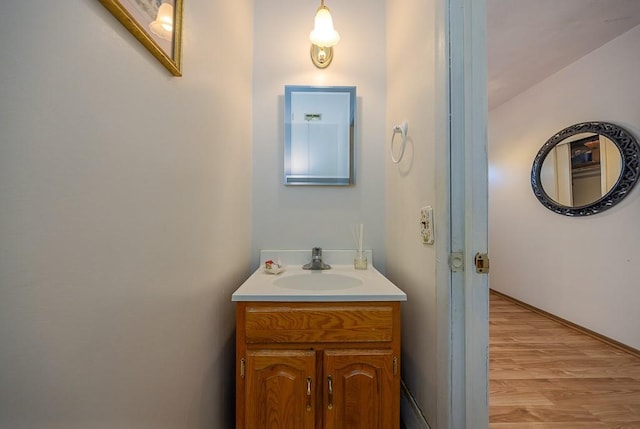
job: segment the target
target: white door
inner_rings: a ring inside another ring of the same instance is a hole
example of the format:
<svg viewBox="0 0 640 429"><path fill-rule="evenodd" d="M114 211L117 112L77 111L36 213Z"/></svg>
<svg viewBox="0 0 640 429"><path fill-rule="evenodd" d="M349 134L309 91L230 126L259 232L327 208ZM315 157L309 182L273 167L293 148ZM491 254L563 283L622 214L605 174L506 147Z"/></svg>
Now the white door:
<svg viewBox="0 0 640 429"><path fill-rule="evenodd" d="M440 331L439 346L449 343L439 355L439 364L444 365L448 355L450 366L446 378L439 381L447 393L448 401L438 406L438 429L488 429L488 275L475 272L474 258L477 253L486 253L488 248L488 211L487 159L486 0L448 0L449 101L450 123L449 137L450 151L449 193L450 203L450 251L453 256L448 295L441 299L449 301L447 308L438 303L440 324L448 324L448 339L443 337L447 332Z"/></svg>

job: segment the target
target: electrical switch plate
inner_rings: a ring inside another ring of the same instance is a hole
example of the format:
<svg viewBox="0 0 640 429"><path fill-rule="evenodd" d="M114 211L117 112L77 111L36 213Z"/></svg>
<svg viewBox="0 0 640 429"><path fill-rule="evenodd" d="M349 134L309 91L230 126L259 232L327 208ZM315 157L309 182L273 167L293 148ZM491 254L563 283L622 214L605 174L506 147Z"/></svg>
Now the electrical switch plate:
<svg viewBox="0 0 640 429"><path fill-rule="evenodd" d="M423 244L433 244L434 242L433 212L433 208L431 206L427 206L420 209L420 233Z"/></svg>

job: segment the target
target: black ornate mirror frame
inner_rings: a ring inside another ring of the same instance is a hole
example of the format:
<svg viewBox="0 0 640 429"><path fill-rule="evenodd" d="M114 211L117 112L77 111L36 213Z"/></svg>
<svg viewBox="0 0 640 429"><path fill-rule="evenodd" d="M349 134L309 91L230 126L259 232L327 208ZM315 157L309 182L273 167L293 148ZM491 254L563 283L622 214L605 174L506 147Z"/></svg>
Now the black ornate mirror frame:
<svg viewBox="0 0 640 429"><path fill-rule="evenodd" d="M542 147L537 154L534 160L531 173L531 183L534 194L545 207L558 214L569 216L587 216L599 213L612 207L626 197L638 180L640 171L640 146L635 138L624 129L614 124L603 122L584 122L567 127L550 138ZM541 171L543 162L551 150L564 139L580 133L595 133L609 138L619 149L621 156L621 172L618 180L611 190L598 200L590 204L577 207L570 207L562 205L551 199L545 192L541 183Z"/></svg>

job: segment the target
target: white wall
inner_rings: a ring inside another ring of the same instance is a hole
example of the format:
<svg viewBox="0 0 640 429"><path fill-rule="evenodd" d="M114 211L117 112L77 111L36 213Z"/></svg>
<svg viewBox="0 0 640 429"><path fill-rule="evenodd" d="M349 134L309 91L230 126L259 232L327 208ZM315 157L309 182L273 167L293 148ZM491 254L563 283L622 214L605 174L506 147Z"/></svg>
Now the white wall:
<svg viewBox="0 0 640 429"><path fill-rule="evenodd" d="M407 119L408 125L408 140L403 160L397 165L390 160L389 148L385 146L386 190L386 211L387 273L389 278L407 293L409 299L403 307L403 371L403 378L412 392L431 426L436 428L437 384L437 352L435 247L422 244L419 233L419 208L431 204L437 213L440 209L436 203L435 164L434 160L439 126L446 126L446 119L438 121L439 115L446 106L438 104L437 93L445 84L438 83L436 53L436 36L438 29L436 23L437 2L420 0L388 0L387 5L387 100L387 125L385 133L387 146L393 126ZM397 151L401 140L398 134L395 145Z"/></svg>
<svg viewBox="0 0 640 429"><path fill-rule="evenodd" d="M365 247L373 249L374 265L384 272L385 255L384 230L385 205L384 200L384 167L386 131L385 124L385 0L359 0L327 2L342 41L334 48L334 60L328 68L321 70L311 64L309 34L319 2L314 0L300 1L274 0L269 2L255 1L253 95L253 236L252 263L257 268L259 249L310 249L315 246L331 249L351 249L356 247L351 232L355 224L365 223ZM285 84L300 85L355 85L357 89L357 110L356 185L349 187L283 186L284 88Z"/></svg>
<svg viewBox="0 0 640 429"><path fill-rule="evenodd" d="M252 1L244 0L230 2L184 1L184 77L174 79L98 1L35 2L4 0L0 17L0 133L0 428L121 428L226 428L233 423L234 312L230 294L250 272L251 46Z"/></svg>
<svg viewBox="0 0 640 429"><path fill-rule="evenodd" d="M531 165L538 150L554 133L572 124L585 121L603 121L617 123L640 139L640 88L637 77L640 66L640 25L490 112L489 156L490 168L490 250L492 265L490 281L492 288L633 347L640 348L637 308L640 297L640 229L637 225L640 211L640 186L635 188L628 197L615 207L595 216L583 218L571 218L558 215L544 208L533 195L530 184Z"/></svg>
<svg viewBox="0 0 640 429"><path fill-rule="evenodd" d="M325 70L316 69L310 61L308 35L318 3L313 1L297 2L278 0L255 3L253 130L254 151L253 214L253 266L257 265L258 250L262 248L283 248L306 249L316 244L325 248L352 248L351 227L356 223L365 222L365 246L373 249L374 264L409 294L409 301L403 305L403 378L409 385L430 423L435 426L437 397L435 267L435 247L421 244L418 225L419 208L428 204L435 205L434 155L436 140L436 91L445 87L435 81L435 1L406 0L329 2L335 25L341 36L332 64ZM356 184L353 188L286 187L282 184L283 96L284 84L335 85L356 85L358 94L358 128ZM409 120L409 140L404 160L399 166L391 165L388 145L392 127L404 120Z"/></svg>

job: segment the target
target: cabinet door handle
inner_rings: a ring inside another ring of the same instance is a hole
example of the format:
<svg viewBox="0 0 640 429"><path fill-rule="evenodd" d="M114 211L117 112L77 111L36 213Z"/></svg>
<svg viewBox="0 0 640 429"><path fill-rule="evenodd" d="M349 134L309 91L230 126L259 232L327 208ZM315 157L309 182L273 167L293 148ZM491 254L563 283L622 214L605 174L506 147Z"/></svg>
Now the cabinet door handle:
<svg viewBox="0 0 640 429"><path fill-rule="evenodd" d="M328 408L330 411L333 407L333 390L332 377L330 374L328 377Z"/></svg>
<svg viewBox="0 0 640 429"><path fill-rule="evenodd" d="M308 377L307 378L307 393L306 391L307 398L307 402L306 409L309 413L310 412L312 408L311 403L311 386L312 380L310 376Z"/></svg>

